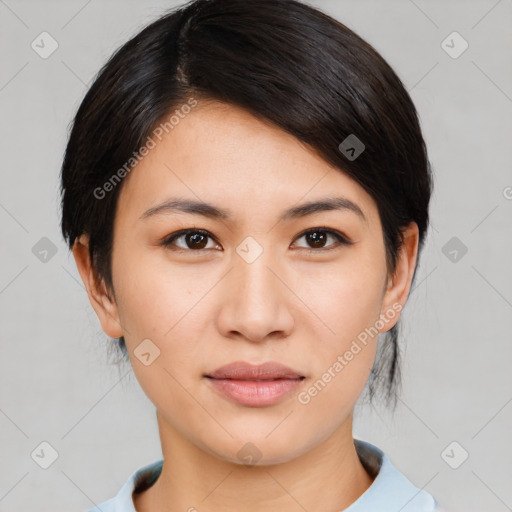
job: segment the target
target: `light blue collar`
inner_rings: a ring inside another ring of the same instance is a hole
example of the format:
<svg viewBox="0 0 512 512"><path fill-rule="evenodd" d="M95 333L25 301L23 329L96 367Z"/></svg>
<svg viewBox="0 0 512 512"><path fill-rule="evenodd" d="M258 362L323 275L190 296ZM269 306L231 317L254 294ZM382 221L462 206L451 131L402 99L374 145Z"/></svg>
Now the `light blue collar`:
<svg viewBox="0 0 512 512"><path fill-rule="evenodd" d="M341 512L434 512L438 509L436 500L427 492L418 488L399 471L394 466L386 455L379 448L368 442L354 439L356 450L363 466L374 479L373 483L355 502ZM132 496L133 491L140 486L145 489L153 484L161 473L164 460L159 460L143 467L134 472L128 479L115 497L99 505L87 512L135 512Z"/></svg>

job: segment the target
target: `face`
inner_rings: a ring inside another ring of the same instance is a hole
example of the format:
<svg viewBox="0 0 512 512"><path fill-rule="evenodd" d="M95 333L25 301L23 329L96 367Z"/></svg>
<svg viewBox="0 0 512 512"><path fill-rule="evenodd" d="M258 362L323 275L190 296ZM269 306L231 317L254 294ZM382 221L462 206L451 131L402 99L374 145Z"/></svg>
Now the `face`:
<svg viewBox="0 0 512 512"><path fill-rule="evenodd" d="M201 103L179 122L125 178L116 211L112 260L112 275L115 301L111 304L100 298L94 305L106 333L113 337L124 335L135 375L167 427L203 450L219 458L240 463L240 449L250 441L257 448L261 464L286 462L312 449L348 423L355 403L363 389L375 359L378 332L386 332L395 324L405 300L415 262L415 238L393 282L388 279L383 235L376 204L363 188L337 168L333 168L295 138L235 107L217 103ZM286 383L288 391L264 402L278 387L252 382L256 399L243 385L236 400L206 376L228 363L243 361L255 365L269 361L284 364L303 378ZM215 207L198 212L182 210L165 202L179 200L206 203ZM338 199L334 209L322 207L297 209L305 204Z"/></svg>

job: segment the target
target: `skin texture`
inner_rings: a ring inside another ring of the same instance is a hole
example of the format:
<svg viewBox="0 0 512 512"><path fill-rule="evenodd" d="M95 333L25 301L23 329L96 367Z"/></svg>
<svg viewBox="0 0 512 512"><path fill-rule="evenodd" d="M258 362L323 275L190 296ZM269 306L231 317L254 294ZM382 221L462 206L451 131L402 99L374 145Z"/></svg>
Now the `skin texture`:
<svg viewBox="0 0 512 512"><path fill-rule="evenodd" d="M137 511L218 510L256 511L343 510L356 500L373 482L355 452L352 434L353 409L374 364L377 345L376 335L307 405L299 402L296 394L307 389L349 349L354 338L396 305L405 306L417 258L418 229L415 223L408 225L394 278L386 270L384 240L376 203L355 181L327 163L298 139L234 106L213 102L200 102L125 178L116 213L112 262L114 296L110 302L103 281L96 279L88 256L86 235L74 244L73 255L105 334L115 338L124 334L135 376L156 408L164 461L162 474L151 488L134 498ZM281 362L306 376L299 390L273 406L249 407L234 403L216 393L202 375L232 361ZM207 218L197 214L169 212L140 219L146 210L174 196L207 202L231 210L232 221ZM292 220L277 221L283 210L310 201L333 196L347 197L361 208L367 221L348 210L322 211ZM206 229L210 234L201 250L182 237L165 248L159 241L184 228ZM322 227L338 231L354 243L343 246L330 234L322 247L301 234L308 229ZM161 354L147 367L133 353L143 339L151 339ZM254 238L264 251L250 264L235 251L248 236ZM248 441L257 447L261 457L254 466L246 466L237 454ZM399 319L399 312L378 331L387 332Z"/></svg>

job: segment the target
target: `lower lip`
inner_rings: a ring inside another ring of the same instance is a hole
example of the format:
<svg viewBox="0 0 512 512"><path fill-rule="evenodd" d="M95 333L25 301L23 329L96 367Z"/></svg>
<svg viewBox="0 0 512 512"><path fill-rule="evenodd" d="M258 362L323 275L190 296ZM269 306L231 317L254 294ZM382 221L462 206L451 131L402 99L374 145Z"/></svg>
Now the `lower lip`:
<svg viewBox="0 0 512 512"><path fill-rule="evenodd" d="M237 380L229 379L218 379L208 378L212 386L224 396L240 404L255 407L259 407L272 405L278 402L298 387L301 383L303 379L280 379L264 381Z"/></svg>

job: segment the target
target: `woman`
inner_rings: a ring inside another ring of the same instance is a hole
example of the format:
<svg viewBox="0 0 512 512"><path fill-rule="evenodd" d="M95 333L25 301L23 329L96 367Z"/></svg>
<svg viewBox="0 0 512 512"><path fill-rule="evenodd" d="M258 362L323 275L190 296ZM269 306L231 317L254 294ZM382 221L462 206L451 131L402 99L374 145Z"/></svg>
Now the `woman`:
<svg viewBox="0 0 512 512"><path fill-rule="evenodd" d="M435 511L437 501L402 475L379 448L352 436L353 408L363 390L395 406L399 378L398 321L412 285L427 230L432 177L415 107L396 74L373 48L345 26L314 8L293 0L196 0L161 17L118 50L100 72L76 113L62 168L62 229L103 329L131 362L136 378L156 408L163 458L134 472L116 496L98 507L103 511L245 510Z"/></svg>

